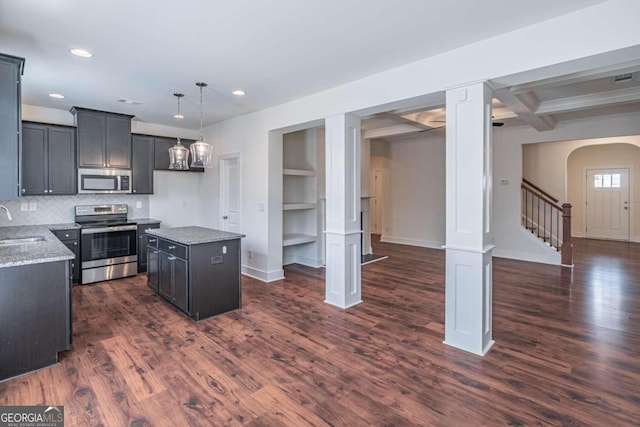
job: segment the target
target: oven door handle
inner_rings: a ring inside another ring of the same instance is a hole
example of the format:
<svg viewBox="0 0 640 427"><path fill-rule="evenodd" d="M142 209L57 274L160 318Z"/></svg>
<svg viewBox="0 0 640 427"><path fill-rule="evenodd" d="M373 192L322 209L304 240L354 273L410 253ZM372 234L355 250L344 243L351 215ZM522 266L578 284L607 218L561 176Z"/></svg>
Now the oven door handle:
<svg viewBox="0 0 640 427"><path fill-rule="evenodd" d="M98 228L91 228L81 229L81 234L92 234L109 232L122 231L129 231L137 229L137 225L128 225L124 226L113 226Z"/></svg>

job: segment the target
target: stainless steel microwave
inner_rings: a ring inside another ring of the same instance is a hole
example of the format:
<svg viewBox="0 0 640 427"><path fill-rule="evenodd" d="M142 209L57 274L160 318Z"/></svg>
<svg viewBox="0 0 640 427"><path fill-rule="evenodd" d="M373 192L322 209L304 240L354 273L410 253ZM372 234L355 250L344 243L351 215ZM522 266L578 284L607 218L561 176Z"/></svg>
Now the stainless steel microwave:
<svg viewBox="0 0 640 427"><path fill-rule="evenodd" d="M131 171L122 169L78 169L78 194L115 193L131 193Z"/></svg>

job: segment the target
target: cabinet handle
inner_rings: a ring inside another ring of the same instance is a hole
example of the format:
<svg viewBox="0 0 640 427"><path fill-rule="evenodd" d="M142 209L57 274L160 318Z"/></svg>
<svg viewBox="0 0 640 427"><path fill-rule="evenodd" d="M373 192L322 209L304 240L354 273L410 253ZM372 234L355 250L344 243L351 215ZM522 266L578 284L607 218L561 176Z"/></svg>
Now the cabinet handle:
<svg viewBox="0 0 640 427"><path fill-rule="evenodd" d="M108 167L110 167L110 164L105 165Z"/></svg>
<svg viewBox="0 0 640 427"><path fill-rule="evenodd" d="M177 247L173 245L172 246L168 246L168 249L172 250L170 249L174 249Z"/></svg>
<svg viewBox="0 0 640 427"><path fill-rule="evenodd" d="M156 239L149 239L149 241L147 242L151 243L155 243L156 241Z"/></svg>
<svg viewBox="0 0 640 427"><path fill-rule="evenodd" d="M134 190L131 191L134 193L136 193L138 191L134 189Z"/></svg>
<svg viewBox="0 0 640 427"><path fill-rule="evenodd" d="M23 194L27 191L26 190L25 188L22 188L22 192Z"/></svg>
<svg viewBox="0 0 640 427"><path fill-rule="evenodd" d="M172 257L168 257L168 260L173 261L177 259L175 256L170 256Z"/></svg>

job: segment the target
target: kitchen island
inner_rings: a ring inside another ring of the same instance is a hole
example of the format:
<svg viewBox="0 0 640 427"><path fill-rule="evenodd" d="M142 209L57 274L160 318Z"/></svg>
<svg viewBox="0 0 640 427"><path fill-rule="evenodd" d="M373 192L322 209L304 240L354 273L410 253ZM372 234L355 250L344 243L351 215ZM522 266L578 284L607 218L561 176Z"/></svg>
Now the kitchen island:
<svg viewBox="0 0 640 427"><path fill-rule="evenodd" d="M0 227L0 381L57 363L58 352L69 349L71 344L71 261L75 256L50 230L50 226ZM68 229L75 225L63 225Z"/></svg>
<svg viewBox="0 0 640 427"><path fill-rule="evenodd" d="M148 230L148 284L158 294L196 321L238 309L241 305L240 252L240 240L245 235L195 226L153 229Z"/></svg>

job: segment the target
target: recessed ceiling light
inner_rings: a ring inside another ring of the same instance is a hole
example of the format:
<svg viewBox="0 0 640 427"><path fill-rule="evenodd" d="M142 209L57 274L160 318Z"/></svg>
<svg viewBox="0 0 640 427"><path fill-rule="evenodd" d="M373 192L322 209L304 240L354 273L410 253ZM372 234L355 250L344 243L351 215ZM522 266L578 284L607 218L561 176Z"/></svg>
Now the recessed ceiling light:
<svg viewBox="0 0 640 427"><path fill-rule="evenodd" d="M234 90L232 93L233 95L238 96L244 96L246 93L242 90Z"/></svg>
<svg viewBox="0 0 640 427"><path fill-rule="evenodd" d="M175 116L174 114L174 118L179 119L184 119L184 115L180 114L176 114Z"/></svg>
<svg viewBox="0 0 640 427"><path fill-rule="evenodd" d="M71 53L77 56L85 58L89 58L93 56L94 55L90 52L86 50L78 48L75 48L70 50Z"/></svg>
<svg viewBox="0 0 640 427"><path fill-rule="evenodd" d="M64 95L57 93L51 93L48 95L52 98L59 99L63 99L64 97Z"/></svg>

